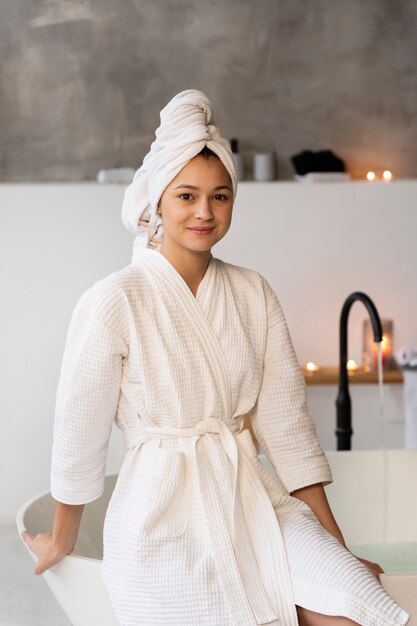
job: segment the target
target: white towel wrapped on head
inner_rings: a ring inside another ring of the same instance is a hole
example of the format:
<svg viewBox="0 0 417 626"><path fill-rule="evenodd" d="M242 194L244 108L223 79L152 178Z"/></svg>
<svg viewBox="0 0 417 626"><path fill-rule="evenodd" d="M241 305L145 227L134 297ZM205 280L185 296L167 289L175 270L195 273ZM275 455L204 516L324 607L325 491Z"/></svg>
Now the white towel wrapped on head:
<svg viewBox="0 0 417 626"><path fill-rule="evenodd" d="M155 133L156 137L140 168L136 171L133 181L126 189L122 209L122 222L136 237L134 243L134 258L144 247L160 248L163 240L163 221L157 210L158 203L165 189L187 163L199 153L206 145L219 157L229 173L235 199L237 188L237 177L230 142L221 136L214 122L211 103L205 94L198 90L188 89L177 94L160 112L161 123Z"/></svg>

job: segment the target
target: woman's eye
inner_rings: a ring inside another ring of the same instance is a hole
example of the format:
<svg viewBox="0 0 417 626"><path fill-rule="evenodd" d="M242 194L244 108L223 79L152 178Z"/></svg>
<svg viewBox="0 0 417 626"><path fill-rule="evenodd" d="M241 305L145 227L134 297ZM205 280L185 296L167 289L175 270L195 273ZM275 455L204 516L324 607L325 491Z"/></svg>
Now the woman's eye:
<svg viewBox="0 0 417 626"><path fill-rule="evenodd" d="M228 197L226 195L222 194L217 194L214 196L216 200L227 201ZM193 196L189 193L183 193L178 196L179 198L187 200L191 198Z"/></svg>

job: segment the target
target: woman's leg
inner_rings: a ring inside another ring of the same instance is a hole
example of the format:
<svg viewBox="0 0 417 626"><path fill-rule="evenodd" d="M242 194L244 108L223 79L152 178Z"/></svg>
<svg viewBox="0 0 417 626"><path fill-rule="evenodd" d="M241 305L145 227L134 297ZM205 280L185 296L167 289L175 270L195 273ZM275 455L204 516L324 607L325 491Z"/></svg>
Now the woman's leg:
<svg viewBox="0 0 417 626"><path fill-rule="evenodd" d="M371 571L322 526L313 512L306 504L290 496L282 496L281 500L274 506L284 542L293 591L293 599L295 607L307 607L308 611L300 611L301 626L353 625L370 626L376 624L406 624L410 616L389 595Z"/></svg>
<svg viewBox="0 0 417 626"><path fill-rule="evenodd" d="M296 605L297 614L300 626L345 626L358 625L358 623L345 617L324 615Z"/></svg>

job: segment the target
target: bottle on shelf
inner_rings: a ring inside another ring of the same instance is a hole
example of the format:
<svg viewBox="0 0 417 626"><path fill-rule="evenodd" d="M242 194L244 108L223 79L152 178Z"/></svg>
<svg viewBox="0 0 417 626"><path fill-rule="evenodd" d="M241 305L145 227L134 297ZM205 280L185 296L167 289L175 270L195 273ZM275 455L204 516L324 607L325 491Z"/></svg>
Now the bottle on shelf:
<svg viewBox="0 0 417 626"><path fill-rule="evenodd" d="M237 176L237 180L244 180L244 164L242 155L239 151L239 144L238 139L232 138L230 141L232 151L236 170Z"/></svg>

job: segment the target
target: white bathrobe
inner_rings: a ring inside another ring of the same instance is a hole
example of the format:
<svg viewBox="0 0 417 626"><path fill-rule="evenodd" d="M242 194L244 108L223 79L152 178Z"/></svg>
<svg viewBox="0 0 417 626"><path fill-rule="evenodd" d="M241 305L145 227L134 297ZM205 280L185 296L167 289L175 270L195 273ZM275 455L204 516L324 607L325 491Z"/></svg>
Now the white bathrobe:
<svg viewBox="0 0 417 626"><path fill-rule="evenodd" d="M69 504L87 503L102 495L108 442L113 420L124 432L127 448L105 519L102 575L120 626L253 626L262 624L297 626L296 604L331 615L345 615L365 626L404 625L409 616L391 599L367 568L322 527L309 507L288 493L300 487L333 480L306 406L305 386L279 302L267 281L258 272L231 265L212 256L195 298L181 276L159 250L145 249L136 262L96 283L79 300L69 328L58 389L50 486L54 499ZM254 432L282 481L283 487L274 482L259 461L250 433L241 427L244 415L249 412Z"/></svg>

